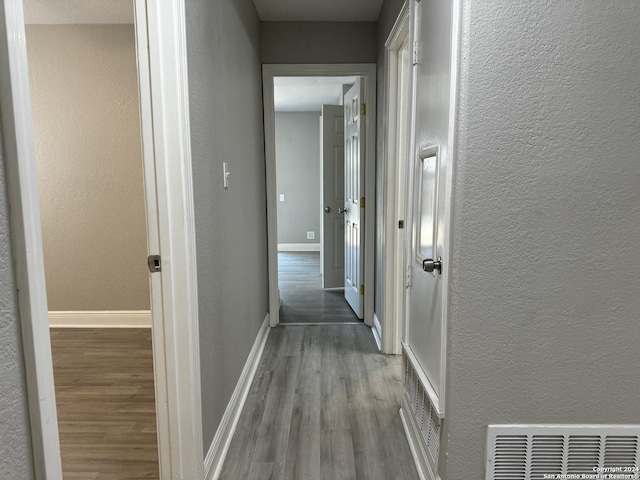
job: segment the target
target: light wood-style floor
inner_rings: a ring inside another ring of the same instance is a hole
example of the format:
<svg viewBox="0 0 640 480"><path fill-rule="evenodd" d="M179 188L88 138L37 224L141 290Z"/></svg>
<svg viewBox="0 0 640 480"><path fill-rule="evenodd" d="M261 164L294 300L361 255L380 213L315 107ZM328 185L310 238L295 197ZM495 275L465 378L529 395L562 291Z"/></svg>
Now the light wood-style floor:
<svg viewBox="0 0 640 480"><path fill-rule="evenodd" d="M151 329L51 329L51 338L64 480L135 480L159 478L152 349L151 351Z"/></svg>
<svg viewBox="0 0 640 480"><path fill-rule="evenodd" d="M280 323L335 323L360 322L344 298L344 289L324 290L321 286L320 259L320 252L278 252L278 263L279 285L281 301Z"/></svg>
<svg viewBox="0 0 640 480"><path fill-rule="evenodd" d="M378 352L369 328L362 325L281 326L271 330L264 353L228 453L221 476L222 480L248 479L253 480L338 480L357 479L368 480L417 479L418 475L403 430L399 414L402 386L400 357L383 355Z"/></svg>

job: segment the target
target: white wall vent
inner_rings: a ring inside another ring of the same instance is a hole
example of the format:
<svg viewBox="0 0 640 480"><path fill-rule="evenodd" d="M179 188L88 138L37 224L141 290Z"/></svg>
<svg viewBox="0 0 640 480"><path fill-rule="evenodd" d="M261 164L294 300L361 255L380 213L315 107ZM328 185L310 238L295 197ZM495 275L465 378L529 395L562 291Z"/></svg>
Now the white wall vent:
<svg viewBox="0 0 640 480"><path fill-rule="evenodd" d="M605 425L489 425L488 430L486 468L486 480L539 480L562 479L601 479L605 478L634 479L640 478L640 425L611 426Z"/></svg>
<svg viewBox="0 0 640 480"><path fill-rule="evenodd" d="M424 450L427 454L427 458L431 467L433 472L437 472L440 443L441 421L436 410L432 404L418 373L405 350L403 348L403 354L405 379L404 392L406 402L410 408L410 413L413 417L416 425L419 431Z"/></svg>

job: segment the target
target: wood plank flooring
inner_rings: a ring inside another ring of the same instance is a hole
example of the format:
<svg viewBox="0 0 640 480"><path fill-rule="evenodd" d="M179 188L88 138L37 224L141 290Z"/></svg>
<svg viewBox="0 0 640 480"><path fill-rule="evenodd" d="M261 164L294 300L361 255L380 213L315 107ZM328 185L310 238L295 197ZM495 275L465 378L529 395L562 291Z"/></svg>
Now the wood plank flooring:
<svg viewBox="0 0 640 480"><path fill-rule="evenodd" d="M323 290L321 286L320 261L320 252L278 252L279 284L281 302L280 323L333 323L360 322L344 298L344 289Z"/></svg>
<svg viewBox="0 0 640 480"><path fill-rule="evenodd" d="M51 329L51 335L57 405L64 480L142 480L159 478L158 463L151 329L83 329Z"/></svg>
<svg viewBox="0 0 640 480"><path fill-rule="evenodd" d="M366 480L417 479L418 475L403 430L399 414L402 387L401 370L401 357L379 354L369 328L363 325L333 325L281 326L272 330L228 453L220 479L225 480L249 479L254 480L342 480L361 479Z"/></svg>

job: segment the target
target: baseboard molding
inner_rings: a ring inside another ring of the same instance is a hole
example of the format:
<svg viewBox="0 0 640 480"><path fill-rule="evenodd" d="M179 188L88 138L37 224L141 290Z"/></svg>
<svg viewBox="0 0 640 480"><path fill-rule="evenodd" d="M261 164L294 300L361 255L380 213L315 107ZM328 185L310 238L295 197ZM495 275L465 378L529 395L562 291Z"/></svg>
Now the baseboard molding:
<svg viewBox="0 0 640 480"><path fill-rule="evenodd" d="M381 336L382 329L380 321L375 312L374 311L373 318L373 325L372 332L377 345L379 350L382 351L382 341Z"/></svg>
<svg viewBox="0 0 640 480"><path fill-rule="evenodd" d="M50 328L151 328L152 324L151 312L147 310L140 310L138 311L52 311L48 312L49 324Z"/></svg>
<svg viewBox="0 0 640 480"><path fill-rule="evenodd" d="M406 402L405 394L403 395L400 413L401 420L420 480L440 480L440 476L434 474L427 459L426 453L423 448L422 443L419 438L419 430L412 415L404 412L411 412L410 407Z"/></svg>
<svg viewBox="0 0 640 480"><path fill-rule="evenodd" d="M239 379L205 459L204 472L204 480L217 480L219 476L242 410L260 361L270 331L269 314L267 314L262 325L259 330L256 338Z"/></svg>
<svg viewBox="0 0 640 480"><path fill-rule="evenodd" d="M278 252L321 252L321 243L298 243L292 244L278 243Z"/></svg>

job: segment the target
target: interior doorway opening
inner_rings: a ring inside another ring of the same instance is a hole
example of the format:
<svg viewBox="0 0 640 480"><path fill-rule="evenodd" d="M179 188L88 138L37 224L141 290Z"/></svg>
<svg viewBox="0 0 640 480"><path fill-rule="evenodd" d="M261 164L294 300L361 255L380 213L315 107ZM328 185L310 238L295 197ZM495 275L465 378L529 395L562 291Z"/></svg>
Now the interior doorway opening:
<svg viewBox="0 0 640 480"><path fill-rule="evenodd" d="M344 208L344 94L356 82L357 76L343 77L274 77L274 86L278 253L278 282L280 298L280 322L284 324L301 323L346 323L360 320L344 300L344 273L345 245Z"/></svg>
<svg viewBox="0 0 640 480"><path fill-rule="evenodd" d="M79 472L86 476L130 475L159 479L159 468L149 272L145 260L148 249L138 70L134 4L124 5L107 17L100 8L84 10L84 16L53 12L42 5L27 1L25 5L25 26L43 248L47 298L63 476L70 479ZM99 16L100 22L88 23Z"/></svg>
<svg viewBox="0 0 640 480"><path fill-rule="evenodd" d="M171 0L158 4L135 0L136 60L139 79L148 251L159 255L159 262L171 260L171 269L157 268L150 277L152 341L158 439L158 464L161 478L170 476L201 478L203 467L198 340L196 273L193 210L191 195L191 161L188 137L188 101L186 83L184 3ZM10 2L2 7L6 24L1 40L9 54L4 57L0 82L6 95L2 111L2 134L4 142L8 197L11 204L11 232L16 284L20 292L18 300L24 358L34 472L38 478L61 478L62 474L47 302L33 132L27 56L25 45L25 16L22 2ZM86 9L56 9L57 4L50 8L55 14L86 15ZM74 238L71 234L68 243L72 250ZM140 261L146 267L146 257Z"/></svg>
<svg viewBox="0 0 640 480"><path fill-rule="evenodd" d="M281 323L343 323L363 320L369 326L372 322L373 269L365 269L367 255L373 255L373 209L365 211L366 197L369 193L372 206L374 201L375 89L375 65L264 65L263 70L269 249L270 318L272 327ZM361 153L362 162L353 164L352 184L359 188L351 190L351 198L345 200L346 177L345 160L350 153L353 158ZM351 90L355 91L348 111L358 114L345 117L344 97ZM355 284L356 302L345 299L345 285ZM353 142L345 141L344 132L350 123L355 132ZM362 221L348 220L349 210L357 212ZM349 245L357 253L349 264ZM349 237L348 231L356 231L362 238ZM366 294L366 283L370 284L370 294ZM360 275L352 274L359 268L363 268Z"/></svg>

